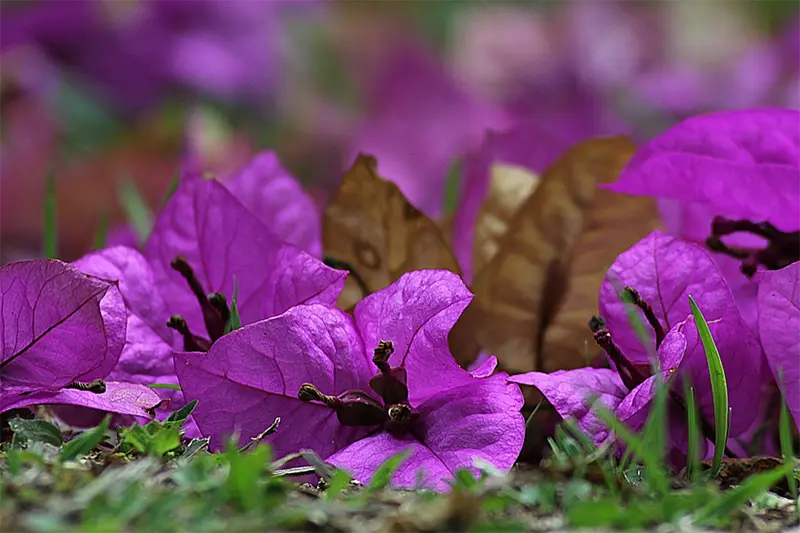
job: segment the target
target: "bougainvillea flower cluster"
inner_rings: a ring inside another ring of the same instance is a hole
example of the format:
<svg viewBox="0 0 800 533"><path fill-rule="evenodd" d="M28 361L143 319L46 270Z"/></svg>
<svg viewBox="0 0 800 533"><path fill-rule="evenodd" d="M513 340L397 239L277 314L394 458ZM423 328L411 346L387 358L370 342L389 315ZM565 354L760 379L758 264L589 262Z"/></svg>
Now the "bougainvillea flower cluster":
<svg viewBox="0 0 800 533"><path fill-rule="evenodd" d="M278 456L309 447L326 460L353 473L362 482L368 482L376 468L391 455L409 449L410 455L394 475L393 482L402 486L415 486L420 475L423 488L444 489L457 468L474 468L474 456L507 471L516 459L524 439L524 421L520 412L523 399L517 386L507 383L505 374L491 375L491 361L471 374L458 366L449 352L446 335L473 297L458 276L448 271L418 271L407 274L390 286L359 301L351 317L339 310L319 305L298 306L277 317L249 325L222 338L207 354L185 353L176 355L176 370L186 399L200 399L194 417L202 433L211 437L212 448L220 449L233 434L244 444L270 426L276 416L281 418L281 426L270 442Z"/></svg>

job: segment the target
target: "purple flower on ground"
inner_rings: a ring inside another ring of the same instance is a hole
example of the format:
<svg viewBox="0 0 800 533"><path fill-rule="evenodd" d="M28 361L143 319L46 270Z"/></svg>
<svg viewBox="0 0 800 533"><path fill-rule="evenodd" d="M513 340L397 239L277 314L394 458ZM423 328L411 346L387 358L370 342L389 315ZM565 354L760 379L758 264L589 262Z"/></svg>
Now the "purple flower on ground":
<svg viewBox="0 0 800 533"><path fill-rule="evenodd" d="M224 334L229 316L229 305L234 293L234 275L238 288L237 306L242 322L246 324L277 315L297 304L316 303L333 306L344 284L345 274L327 267L323 263L280 239L218 182L188 175L181 183L159 216L143 254L126 247L109 248L85 256L74 264L83 272L119 281L120 291L128 309L128 332L122 356L113 373L121 379L142 383L176 383L172 355L173 349L205 350ZM170 391L173 399L180 400L180 395Z"/></svg>
<svg viewBox="0 0 800 533"><path fill-rule="evenodd" d="M655 354L665 382L671 384L676 377L691 380L700 414L708 428L713 421L713 399L705 354L689 308L688 295L692 296L704 314L721 355L728 382L732 437L742 434L755 423L756 409L752 400L761 390L761 351L754 335L743 321L723 277L712 260L702 248L656 231L620 256L611 267L600 291L600 312L604 318L590 322L597 343L607 354L613 370L588 368L549 374L532 373L510 378L514 382L537 386L563 416L576 418L583 429L599 443L607 437L607 429L585 403L594 394L622 420L638 431L643 426L655 389L649 354ZM681 386L670 389L670 443L676 453L686 450L686 416ZM616 287L624 287L623 296L640 309L650 328L653 342L645 347L638 338Z"/></svg>
<svg viewBox="0 0 800 533"><path fill-rule="evenodd" d="M690 241L706 244L726 278L748 325L755 329L756 285L749 279L759 268L778 269L798 260L800 245L800 133L796 126L800 121L800 111L784 109L767 109L729 112L698 116L684 121L658 136L637 152L610 189L623 193L649 195L659 198L666 227L671 233Z"/></svg>
<svg viewBox="0 0 800 533"><path fill-rule="evenodd" d="M150 417L149 411L162 401L153 391L140 385L103 380L109 377L120 356L126 333L125 310L119 290L110 282L83 274L70 265L54 260L35 260L13 263L0 267L0 305L2 309L2 356L0 362L0 412L40 404L73 405L126 415Z"/></svg>
<svg viewBox="0 0 800 533"><path fill-rule="evenodd" d="M446 335L473 297L458 276L448 271L417 271L405 275L392 285L363 299L355 308L353 317L338 310L317 305L298 306L279 316L244 327L219 340L207 354L182 353L175 356L176 371L187 399L202 399L193 415L203 435L210 436L212 448L219 449L234 434L244 443L271 425L275 417L281 417L281 426L270 442L278 456L308 446L329 462L351 471L361 482L368 482L376 468L390 456L408 448L411 452L392 480L399 486L414 486L420 469L424 487L444 491L456 468L473 468L473 457L479 457L502 469L509 470L518 456L524 437L524 421L519 411L524 400L516 385L507 384L504 373L488 377L494 363L491 358L472 374L460 368L449 353Z"/></svg>

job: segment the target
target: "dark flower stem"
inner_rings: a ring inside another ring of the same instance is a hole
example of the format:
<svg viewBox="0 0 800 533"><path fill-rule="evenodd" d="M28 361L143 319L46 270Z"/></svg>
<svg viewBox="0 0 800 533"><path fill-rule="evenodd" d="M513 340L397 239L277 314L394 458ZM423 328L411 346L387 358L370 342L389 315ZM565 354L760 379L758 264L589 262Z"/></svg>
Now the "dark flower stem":
<svg viewBox="0 0 800 533"><path fill-rule="evenodd" d="M196 352L207 352L211 346L211 342L206 339L192 334L185 319L179 315L173 315L167 322L168 327L177 331L182 335L184 342L184 350Z"/></svg>
<svg viewBox="0 0 800 533"><path fill-rule="evenodd" d="M711 251L725 254L742 261L740 269L742 273L748 277L753 277L759 264L770 270L778 270L790 264L800 260L800 232L782 232L767 222L755 223L748 220L733 220L717 216L712 223L711 234L706 241L706 245ZM766 247L759 249L727 246L723 241L721 237L736 233L749 233L763 238L768 241Z"/></svg>
<svg viewBox="0 0 800 533"><path fill-rule="evenodd" d="M656 316L652 307L645 301L641 297L637 291L629 286L625 286L623 294L627 299L642 311L655 333L656 339L655 338L656 349L658 349L666 336L665 330Z"/></svg>
<svg viewBox="0 0 800 533"><path fill-rule="evenodd" d="M171 267L182 275L187 282L191 290L197 299L200 306L207 331L212 340L218 339L224 334L225 326L225 321L222 314L215 304L213 305L206 294L202 285L196 276L192 268L184 256L180 255L171 261Z"/></svg>

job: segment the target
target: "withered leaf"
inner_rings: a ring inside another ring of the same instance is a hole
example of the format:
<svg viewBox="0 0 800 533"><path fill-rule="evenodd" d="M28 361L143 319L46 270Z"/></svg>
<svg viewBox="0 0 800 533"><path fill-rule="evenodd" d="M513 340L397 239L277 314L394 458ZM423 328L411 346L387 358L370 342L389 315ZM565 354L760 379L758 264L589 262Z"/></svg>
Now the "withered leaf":
<svg viewBox="0 0 800 533"><path fill-rule="evenodd" d="M460 274L458 266L437 225L409 203L395 184L380 177L377 171L377 162L374 157L360 154L349 171L345 175L337 193L323 214L323 245L326 255L350 266L356 275L351 274L338 302L340 308L349 309L364 296L387 286L409 271L423 269L446 269Z"/></svg>
<svg viewBox="0 0 800 533"><path fill-rule="evenodd" d="M507 233L514 214L534 191L540 182L540 177L525 167L503 163L495 163L490 166L489 189L486 197L478 213L475 225L472 268L474 272L479 272L498 251L500 238Z"/></svg>
<svg viewBox="0 0 800 533"><path fill-rule="evenodd" d="M597 310L597 297L603 277L617 255L645 236L657 225L658 216L654 201L646 198L621 196L598 188L598 184L612 182L635 150L635 146L624 137L590 139L577 145L543 173L539 185L513 215L507 231L499 238L497 251L475 277L472 287L476 297L450 335L451 349L461 364L468 364L480 348L496 355L503 369L513 373L577 368L586 365L586 342L592 342L586 321Z"/></svg>

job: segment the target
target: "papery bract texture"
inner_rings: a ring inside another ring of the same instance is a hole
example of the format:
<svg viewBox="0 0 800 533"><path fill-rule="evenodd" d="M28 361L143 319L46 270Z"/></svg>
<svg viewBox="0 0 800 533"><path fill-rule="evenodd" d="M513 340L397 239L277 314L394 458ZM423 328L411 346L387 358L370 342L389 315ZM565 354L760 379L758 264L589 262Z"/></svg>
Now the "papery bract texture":
<svg viewBox="0 0 800 533"><path fill-rule="evenodd" d="M221 291L230 300L234 292L234 275L237 279L239 298L238 307L243 323L249 323L279 314L294 305L305 303L321 303L333 306L343 286L347 274L331 269L313 257L282 241L218 182L194 176L186 176L160 215L145 249L145 254L153 269L156 287L169 302L169 312L183 316L193 331L203 331L201 312L195 297L182 277L170 267L170 262L178 255L185 256L207 292Z"/></svg>
<svg viewBox="0 0 800 533"><path fill-rule="evenodd" d="M638 151L610 189L618 192L707 204L726 217L747 219L757 222L770 222L781 231L797 231L800 226L800 175L800 111L785 109L764 109L759 110L731 111L693 117L682 122L658 136Z"/></svg>
<svg viewBox="0 0 800 533"><path fill-rule="evenodd" d="M459 385L470 378L470 374L458 366L450 353L447 340L448 333L472 299L472 295L457 275L447 271L425 270L405 275L385 289L372 294L361 300L355 307L354 316L366 350L372 350L382 340L392 340L395 349L389 360L390 366L407 368L409 383L409 397L413 405L419 403L440 392Z"/></svg>
<svg viewBox="0 0 800 533"><path fill-rule="evenodd" d="M709 254L698 246L664 234L659 231L655 231L618 257L611 267L601 287L599 298L599 309L616 343L630 360L642 363L648 363L648 349L653 350L656 346L644 347L636 335L618 291L627 286L633 287L652 308L666 332L691 314L688 296L692 296L708 321L713 321L722 317L734 303L725 281ZM654 331L645 325L652 339Z"/></svg>
<svg viewBox="0 0 800 533"><path fill-rule="evenodd" d="M320 214L313 201L306 193L301 185L285 170L274 152L262 152L256 156L246 165L224 181L228 189L247 207L255 214L279 237L316 257L321 256L322 251Z"/></svg>
<svg viewBox="0 0 800 533"><path fill-rule="evenodd" d="M75 381L89 381L105 377L117 363L125 338L125 312L118 289L109 282L87 276L67 264L52 260L35 260L9 264L0 268L0 294L2 298L2 382L56 390Z"/></svg>
<svg viewBox="0 0 800 533"><path fill-rule="evenodd" d="M271 442L277 457L304 448L312 448L324 457L363 436L365 430L357 428L340 428L334 411L320 405L300 401L296 396L302 384L309 382L330 394L339 393L349 389L368 389L367 382L371 376L361 340L350 318L341 311L318 305L294 307L282 315L243 328L225 336L215 343L207 354L179 353L175 355L175 368L186 399L200 399L193 416L204 436L210 436L212 449L225 447L227 437L237 434L244 443L270 426L275 417L282 417L281 430Z"/></svg>
<svg viewBox="0 0 800 533"><path fill-rule="evenodd" d="M767 360L796 424L800 428L800 261L777 271L764 272L760 281L758 293L758 327L761 343Z"/></svg>

